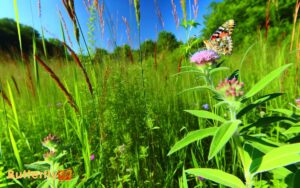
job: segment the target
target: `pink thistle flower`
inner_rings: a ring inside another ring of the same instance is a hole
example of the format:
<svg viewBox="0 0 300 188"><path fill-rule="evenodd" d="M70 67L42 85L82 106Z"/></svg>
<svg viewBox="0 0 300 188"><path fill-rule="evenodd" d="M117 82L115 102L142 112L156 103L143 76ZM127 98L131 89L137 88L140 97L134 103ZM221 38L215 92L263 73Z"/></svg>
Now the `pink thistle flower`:
<svg viewBox="0 0 300 188"><path fill-rule="evenodd" d="M229 98L236 98L241 96L245 93L242 90L244 83L240 82L235 78L234 78L230 80L226 79L222 82L220 82L216 89L217 90L224 95Z"/></svg>
<svg viewBox="0 0 300 188"><path fill-rule="evenodd" d="M215 51L211 50L201 50L203 51L196 52L190 59L190 60L192 63L196 63L198 65L204 65L210 62L214 62L215 60L220 58L218 54Z"/></svg>

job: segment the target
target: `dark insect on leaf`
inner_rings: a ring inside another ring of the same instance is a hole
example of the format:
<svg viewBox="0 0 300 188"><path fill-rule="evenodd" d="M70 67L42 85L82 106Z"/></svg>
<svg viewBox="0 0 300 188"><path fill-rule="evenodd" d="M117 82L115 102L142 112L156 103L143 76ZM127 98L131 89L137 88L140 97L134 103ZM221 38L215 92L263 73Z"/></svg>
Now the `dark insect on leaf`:
<svg viewBox="0 0 300 188"><path fill-rule="evenodd" d="M231 79L236 78L237 81L239 77L239 70L235 70L228 78L228 80L233 80Z"/></svg>
<svg viewBox="0 0 300 188"><path fill-rule="evenodd" d="M217 63L216 68L220 67L225 61L223 60L219 63Z"/></svg>

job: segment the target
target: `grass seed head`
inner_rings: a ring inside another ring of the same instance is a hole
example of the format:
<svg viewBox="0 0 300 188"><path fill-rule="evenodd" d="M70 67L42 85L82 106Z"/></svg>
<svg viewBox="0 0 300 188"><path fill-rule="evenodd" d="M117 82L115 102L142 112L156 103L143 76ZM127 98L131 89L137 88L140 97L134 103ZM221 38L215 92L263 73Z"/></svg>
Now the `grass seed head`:
<svg viewBox="0 0 300 188"><path fill-rule="evenodd" d="M134 5L136 17L137 23L139 28L140 26L140 1L138 0L134 0Z"/></svg>

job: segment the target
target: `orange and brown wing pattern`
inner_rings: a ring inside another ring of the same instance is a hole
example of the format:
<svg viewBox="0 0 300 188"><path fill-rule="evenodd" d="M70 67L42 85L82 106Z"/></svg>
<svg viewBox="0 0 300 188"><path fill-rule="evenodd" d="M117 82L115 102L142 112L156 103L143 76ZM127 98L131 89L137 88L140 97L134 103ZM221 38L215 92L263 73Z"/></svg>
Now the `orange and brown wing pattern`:
<svg viewBox="0 0 300 188"><path fill-rule="evenodd" d="M210 40L204 41L205 44L207 49L216 51L216 52L220 54L227 55L231 54L233 47L232 38L231 40L231 35L235 26L235 23L233 19L231 19L227 21L221 26L216 30L210 38Z"/></svg>

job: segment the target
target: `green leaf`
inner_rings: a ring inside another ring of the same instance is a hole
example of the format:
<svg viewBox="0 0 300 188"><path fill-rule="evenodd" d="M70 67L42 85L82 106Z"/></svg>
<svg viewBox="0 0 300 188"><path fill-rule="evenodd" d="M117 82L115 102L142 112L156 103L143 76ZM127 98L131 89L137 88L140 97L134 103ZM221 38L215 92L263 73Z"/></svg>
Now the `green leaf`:
<svg viewBox="0 0 300 188"><path fill-rule="evenodd" d="M296 163L300 161L300 143L295 143L297 144L291 144L282 146L274 149L269 152L262 157L258 158L254 160L253 161L250 168L250 172L254 174L254 175L263 172L271 170L277 168L285 166Z"/></svg>
<svg viewBox="0 0 300 188"><path fill-rule="evenodd" d="M176 143L171 149L167 155L169 156L175 152L185 147L191 143L204 138L210 136L214 135L218 128L216 127L213 127L209 128L193 131L187 134L188 135L181 140Z"/></svg>
<svg viewBox="0 0 300 188"><path fill-rule="evenodd" d="M300 126L294 126L296 127L291 127L287 130L284 132L283 133L284 135L291 134L300 133Z"/></svg>
<svg viewBox="0 0 300 188"><path fill-rule="evenodd" d="M249 98L253 96L257 93L261 91L263 89L272 81L276 78L284 71L293 64L288 64L278 68L267 75L263 78L250 89L250 91L248 91L242 99Z"/></svg>
<svg viewBox="0 0 300 188"><path fill-rule="evenodd" d="M63 181L60 186L62 188L72 188L75 187L73 188L77 187L76 184L79 178L77 175L76 177L68 181Z"/></svg>
<svg viewBox="0 0 300 188"><path fill-rule="evenodd" d="M20 51L21 51L21 55L23 55L22 42L21 32L20 25L19 13L18 9L17 0L15 0L13 1L14 7L15 17L17 25L18 36Z"/></svg>
<svg viewBox="0 0 300 188"><path fill-rule="evenodd" d="M182 180L183 188L188 188L188 185L185 171L184 167L183 166L182 176Z"/></svg>
<svg viewBox="0 0 300 188"><path fill-rule="evenodd" d="M9 127L9 132L10 140L14 154L15 157L17 161L19 168L20 171L24 170L23 169L23 165L19 152L18 148L16 143L12 132L10 128Z"/></svg>
<svg viewBox="0 0 300 188"><path fill-rule="evenodd" d="M186 170L186 172L195 176L200 176L204 178L218 183L229 187L236 188L246 188L246 187L242 181L237 177L228 173L222 171L217 169L203 168L192 168L194 169L190 169Z"/></svg>
<svg viewBox="0 0 300 188"><path fill-rule="evenodd" d="M293 111L286 109L269 109L272 111L284 114L284 115L289 116L289 117L293 115Z"/></svg>
<svg viewBox="0 0 300 188"><path fill-rule="evenodd" d="M89 187L89 185L93 183L95 180L99 179L99 176L102 174L99 172L94 173L92 176L91 176L85 181L83 183L83 187Z"/></svg>
<svg viewBox="0 0 300 188"><path fill-rule="evenodd" d="M192 149L191 149L192 163L194 167L199 168L199 165L196 158L194 153Z"/></svg>
<svg viewBox="0 0 300 188"><path fill-rule="evenodd" d="M187 89L186 89L178 93L178 95L182 94L189 91L203 90L206 89L212 91L210 92L216 93L216 91L215 90L208 86L198 86L196 87L191 88Z"/></svg>
<svg viewBox="0 0 300 188"><path fill-rule="evenodd" d="M253 136L243 135L244 138L246 142L248 142L253 147L260 151L264 154L269 152L274 149L280 146L279 144L271 141L267 139L257 137Z"/></svg>
<svg viewBox="0 0 300 188"><path fill-rule="evenodd" d="M12 182L8 183L2 183L0 184L0 188L4 188L5 187L6 188L11 185L14 185L14 183L10 183Z"/></svg>
<svg viewBox="0 0 300 188"><path fill-rule="evenodd" d="M222 117L215 114L211 112L203 110L185 110L185 112L187 112L191 114L200 118L203 118L210 119L222 122L223 122L227 121Z"/></svg>
<svg viewBox="0 0 300 188"><path fill-rule="evenodd" d="M245 132L251 128L254 127L258 128L259 127L265 127L270 124L273 123L285 120L293 121L293 119L287 117L277 116L271 116L269 117L264 117L259 119L255 122L247 126L241 128L240 132L242 133Z"/></svg>
<svg viewBox="0 0 300 188"><path fill-rule="evenodd" d="M30 164L25 164L24 166L28 169L40 171L44 171L49 170L50 166L48 162L42 161L38 161Z"/></svg>
<svg viewBox="0 0 300 188"><path fill-rule="evenodd" d="M229 121L222 124L221 127L219 127L214 137L213 138L210 148L208 159L210 160L211 159L220 151L232 136L237 130L238 129L238 125L242 122L240 120L237 120L233 121Z"/></svg>
<svg viewBox="0 0 300 188"><path fill-rule="evenodd" d="M217 72L225 70L229 70L229 68L227 67L217 67L219 68L215 68L210 71L210 73L211 75Z"/></svg>
<svg viewBox="0 0 300 188"><path fill-rule="evenodd" d="M274 98L278 97L282 95L282 93L272 93L274 94L270 94L260 97L255 101L248 105L238 112L237 117L239 119L248 112L253 109L254 109L260 105L263 104L268 101Z"/></svg>

